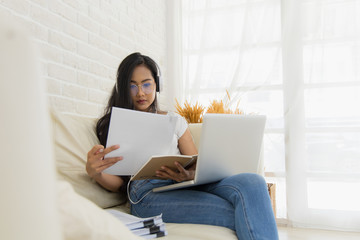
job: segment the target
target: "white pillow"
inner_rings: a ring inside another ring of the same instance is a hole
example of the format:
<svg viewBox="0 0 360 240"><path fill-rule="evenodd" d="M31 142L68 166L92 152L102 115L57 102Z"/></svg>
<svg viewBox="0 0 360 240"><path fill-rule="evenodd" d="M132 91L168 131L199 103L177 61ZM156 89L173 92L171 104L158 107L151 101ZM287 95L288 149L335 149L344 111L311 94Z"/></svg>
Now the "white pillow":
<svg viewBox="0 0 360 240"><path fill-rule="evenodd" d="M64 114L51 110L51 117L53 130L54 146L54 152L58 178L69 182L77 193L90 200L100 207L105 208L113 207L126 202L126 198L125 194L115 193L108 191L103 188L87 175L86 169L87 153L94 145L99 144L98 138L95 133L95 127L96 119Z"/></svg>
<svg viewBox="0 0 360 240"><path fill-rule="evenodd" d="M60 221L62 229L64 240L78 240L82 239L91 240L140 240L140 238L130 232L120 221L104 210L95 205L94 203L74 192L73 188L68 182L62 181L58 181L57 185L58 187L58 206Z"/></svg>

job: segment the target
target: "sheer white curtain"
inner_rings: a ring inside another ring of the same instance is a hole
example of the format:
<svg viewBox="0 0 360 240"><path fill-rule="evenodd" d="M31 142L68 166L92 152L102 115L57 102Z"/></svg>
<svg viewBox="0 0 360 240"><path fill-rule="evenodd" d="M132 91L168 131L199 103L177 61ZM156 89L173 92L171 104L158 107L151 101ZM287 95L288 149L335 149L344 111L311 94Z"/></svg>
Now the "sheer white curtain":
<svg viewBox="0 0 360 240"><path fill-rule="evenodd" d="M182 51L183 81L182 88L176 90L183 98L193 103L197 101L205 106L213 99L226 99L226 89L230 93L232 106L236 107L240 100L239 108L248 113L266 114L268 118L264 143L265 172L268 181L275 182L277 187L277 217L284 219L291 225L360 231L360 74L360 0L183 0L181 9L182 27Z"/></svg>

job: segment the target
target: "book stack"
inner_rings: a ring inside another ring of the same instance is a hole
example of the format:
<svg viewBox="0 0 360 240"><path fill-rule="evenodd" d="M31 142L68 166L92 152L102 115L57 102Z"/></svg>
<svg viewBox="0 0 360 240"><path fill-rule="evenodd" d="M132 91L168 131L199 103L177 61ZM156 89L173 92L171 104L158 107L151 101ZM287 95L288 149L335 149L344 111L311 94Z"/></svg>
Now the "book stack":
<svg viewBox="0 0 360 240"><path fill-rule="evenodd" d="M162 219L162 215L146 218L140 218L117 210L111 209L107 210L105 210L114 216L122 222L132 233L145 239L151 239L160 237L168 235L167 234L167 232L165 228L165 225Z"/></svg>

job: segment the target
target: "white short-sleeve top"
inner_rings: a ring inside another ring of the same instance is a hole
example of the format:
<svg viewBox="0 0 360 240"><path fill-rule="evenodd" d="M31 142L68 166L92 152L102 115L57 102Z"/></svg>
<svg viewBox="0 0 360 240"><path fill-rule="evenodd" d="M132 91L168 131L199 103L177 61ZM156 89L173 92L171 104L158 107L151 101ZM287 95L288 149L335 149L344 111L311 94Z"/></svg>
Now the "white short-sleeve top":
<svg viewBox="0 0 360 240"><path fill-rule="evenodd" d="M178 142L179 138L183 135L188 127L188 125L187 121L183 117L178 114L174 112L168 112L168 115L171 116L175 116L176 118L176 122L174 135L173 137L171 146L169 150L169 155L179 155L181 154L179 149L178 146Z"/></svg>

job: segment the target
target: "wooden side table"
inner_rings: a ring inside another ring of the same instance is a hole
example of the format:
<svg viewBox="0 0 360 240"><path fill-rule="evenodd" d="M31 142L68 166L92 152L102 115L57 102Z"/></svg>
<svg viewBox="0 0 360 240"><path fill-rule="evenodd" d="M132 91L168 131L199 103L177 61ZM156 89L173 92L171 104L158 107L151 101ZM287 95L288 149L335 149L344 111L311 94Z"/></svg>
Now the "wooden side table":
<svg viewBox="0 0 360 240"><path fill-rule="evenodd" d="M276 184L272 183L267 183L268 191L269 193L272 206L275 218L276 218Z"/></svg>

